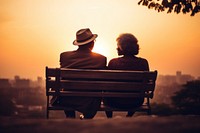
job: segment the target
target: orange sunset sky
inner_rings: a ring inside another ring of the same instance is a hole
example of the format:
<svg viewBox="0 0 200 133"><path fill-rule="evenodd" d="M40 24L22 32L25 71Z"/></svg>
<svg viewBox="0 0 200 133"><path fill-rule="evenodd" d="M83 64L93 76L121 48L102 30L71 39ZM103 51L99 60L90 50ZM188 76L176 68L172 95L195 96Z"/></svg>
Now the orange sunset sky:
<svg viewBox="0 0 200 133"><path fill-rule="evenodd" d="M190 74L194 76L200 76L200 13L192 17L188 14L184 15L182 13L178 15L173 13L168 15L166 12L158 13L154 10L150 10L146 7L137 4L139 0L0 0L0 78L13 78L15 75L19 75L24 78L30 78L34 79L38 76L44 77L45 73L45 66L54 67L59 67L59 54L64 51L69 50L74 50L78 47L72 45L76 31L82 28L90 28L92 32L98 34L98 37L95 44L94 51L102 54L108 57L108 61L112 58L117 57L116 46L116 39L120 33L132 33L138 38L140 47L140 52L138 56L146 58L149 62L151 70L158 70L159 74L175 74L177 70L181 71L185 74Z"/></svg>

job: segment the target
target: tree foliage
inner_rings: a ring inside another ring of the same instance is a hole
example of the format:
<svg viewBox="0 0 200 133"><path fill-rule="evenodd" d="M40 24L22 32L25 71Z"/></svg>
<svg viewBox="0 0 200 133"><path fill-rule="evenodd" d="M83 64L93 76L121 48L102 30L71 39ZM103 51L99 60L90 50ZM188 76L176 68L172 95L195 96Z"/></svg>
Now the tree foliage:
<svg viewBox="0 0 200 133"><path fill-rule="evenodd" d="M13 101L12 102L12 97L10 95L6 95L0 94L0 117L1 115L4 116L9 116L13 114L14 114L15 109L15 105Z"/></svg>
<svg viewBox="0 0 200 133"><path fill-rule="evenodd" d="M176 95L172 97L172 102L175 106L180 112L180 113L187 114L198 114L199 116L200 112L200 80L197 80L188 82L184 85L183 84L183 89L182 89L174 94Z"/></svg>
<svg viewBox="0 0 200 133"><path fill-rule="evenodd" d="M197 13L200 12L200 0L141 0L137 3L140 5L143 5L148 7L150 9L154 9L158 11L159 12L161 12L167 10L167 13L172 13L172 11L173 11L178 14L181 12L184 14L189 13L191 13L191 16L193 16Z"/></svg>

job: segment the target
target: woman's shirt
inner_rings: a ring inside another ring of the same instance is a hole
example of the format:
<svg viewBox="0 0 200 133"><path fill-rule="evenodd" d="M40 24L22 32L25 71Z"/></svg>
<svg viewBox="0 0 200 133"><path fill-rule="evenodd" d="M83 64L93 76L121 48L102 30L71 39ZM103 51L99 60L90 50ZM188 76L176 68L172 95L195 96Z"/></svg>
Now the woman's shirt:
<svg viewBox="0 0 200 133"><path fill-rule="evenodd" d="M110 61L108 65L108 69L119 70L127 70L142 71L149 71L149 65L147 60L146 59L134 56L122 56L124 57L115 58Z"/></svg>

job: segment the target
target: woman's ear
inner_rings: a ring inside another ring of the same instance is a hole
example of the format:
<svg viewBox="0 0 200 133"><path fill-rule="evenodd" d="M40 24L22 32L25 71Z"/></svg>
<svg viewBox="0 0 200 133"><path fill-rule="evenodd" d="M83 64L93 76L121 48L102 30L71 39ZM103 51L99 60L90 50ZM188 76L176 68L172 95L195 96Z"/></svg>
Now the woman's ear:
<svg viewBox="0 0 200 133"><path fill-rule="evenodd" d="M123 51L119 48L117 48L117 51L119 56L122 55L123 55Z"/></svg>

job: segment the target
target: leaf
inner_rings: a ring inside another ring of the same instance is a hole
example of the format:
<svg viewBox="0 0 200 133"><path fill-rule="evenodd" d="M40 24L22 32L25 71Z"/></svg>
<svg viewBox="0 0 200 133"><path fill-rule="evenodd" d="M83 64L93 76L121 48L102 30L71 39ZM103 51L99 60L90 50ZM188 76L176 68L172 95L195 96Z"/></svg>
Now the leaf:
<svg viewBox="0 0 200 133"><path fill-rule="evenodd" d="M166 8L170 5L169 4L168 0L163 0L161 4Z"/></svg>
<svg viewBox="0 0 200 133"><path fill-rule="evenodd" d="M143 0L140 0L138 3L139 6Z"/></svg>

